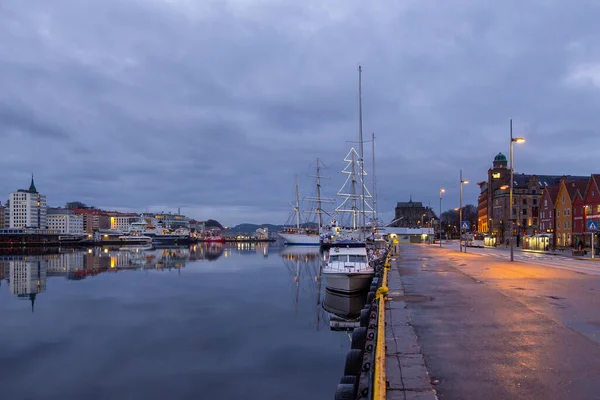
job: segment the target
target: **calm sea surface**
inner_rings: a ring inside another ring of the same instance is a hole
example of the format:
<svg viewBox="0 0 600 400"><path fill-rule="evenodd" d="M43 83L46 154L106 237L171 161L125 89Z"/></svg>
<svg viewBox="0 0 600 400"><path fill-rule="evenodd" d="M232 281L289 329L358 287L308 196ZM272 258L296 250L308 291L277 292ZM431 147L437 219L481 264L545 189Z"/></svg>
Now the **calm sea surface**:
<svg viewBox="0 0 600 400"><path fill-rule="evenodd" d="M345 356L350 347L348 334L330 330L328 313L321 307L325 297L325 283L319 280L319 261L323 256L313 250L292 250L265 244L206 246L163 249L94 249L42 256L0 256L0 399L328 399L332 398L343 371Z"/></svg>

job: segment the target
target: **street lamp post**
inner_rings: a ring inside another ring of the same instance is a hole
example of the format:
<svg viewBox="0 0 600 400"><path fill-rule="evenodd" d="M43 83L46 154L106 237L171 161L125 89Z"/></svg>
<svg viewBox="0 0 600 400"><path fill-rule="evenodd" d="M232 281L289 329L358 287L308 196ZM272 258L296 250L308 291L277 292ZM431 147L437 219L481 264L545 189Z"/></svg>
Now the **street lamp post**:
<svg viewBox="0 0 600 400"><path fill-rule="evenodd" d="M513 128L512 119L510 119L510 152L509 156L510 160L510 183L509 200L510 232L510 261L513 262L514 260L514 251L513 246L514 238L513 234L514 228L513 203L513 191L514 179L513 156L513 143L521 143L525 142L525 139L521 137L513 138Z"/></svg>
<svg viewBox="0 0 600 400"><path fill-rule="evenodd" d="M439 221L440 221L439 225L440 241L440 249L442 246L442 222L441 218L442 210L442 195L445 191L445 189L441 188L440 191L440 210Z"/></svg>
<svg viewBox="0 0 600 400"><path fill-rule="evenodd" d="M460 196L459 217L459 248L462 253L462 199L462 186L463 184L467 184L470 182L467 180L463 180L462 173L462 168L460 171ZM466 242L465 244L465 253L466 251Z"/></svg>

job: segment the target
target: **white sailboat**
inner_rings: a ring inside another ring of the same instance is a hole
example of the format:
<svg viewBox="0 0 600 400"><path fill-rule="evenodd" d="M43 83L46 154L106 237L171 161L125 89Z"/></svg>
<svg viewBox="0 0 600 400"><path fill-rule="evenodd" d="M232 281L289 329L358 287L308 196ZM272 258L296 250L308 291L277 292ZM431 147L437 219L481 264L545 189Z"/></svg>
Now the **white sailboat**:
<svg viewBox="0 0 600 400"><path fill-rule="evenodd" d="M294 210L296 222L295 228L288 227L277 233L284 241L286 245L291 245L320 246L320 239L319 230L317 229L304 228L300 226L300 205L298 189L298 183L296 177L295 194L296 198L295 201Z"/></svg>
<svg viewBox="0 0 600 400"><path fill-rule="evenodd" d="M286 244L293 245L320 245L321 241L320 235L323 224L322 213L323 215L322 202L332 202L335 200L321 197L321 161L317 157L316 164L316 189L316 197L304 197L303 200L316 201L316 208L302 211L300 211L300 204L297 179L296 180L296 201L294 206L294 210L296 222L296 228L287 228L277 234L284 239ZM300 214L305 212L312 214L314 212L317 217L317 228L301 228L300 223Z"/></svg>

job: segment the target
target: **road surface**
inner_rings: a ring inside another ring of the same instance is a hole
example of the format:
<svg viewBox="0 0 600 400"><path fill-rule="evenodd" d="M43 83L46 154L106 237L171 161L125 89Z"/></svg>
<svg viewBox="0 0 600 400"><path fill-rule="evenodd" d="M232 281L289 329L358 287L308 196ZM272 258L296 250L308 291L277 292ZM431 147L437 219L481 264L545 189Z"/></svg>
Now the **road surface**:
<svg viewBox="0 0 600 400"><path fill-rule="evenodd" d="M568 259L557 256L539 259L537 264L522 262L529 257L542 257L536 254L519 253L517 262L509 263L501 253L498 257L485 251L461 253L455 250L426 245L403 245L400 250L398 267L391 273L399 273L404 291L404 298L432 380L436 381L439 399L572 399L583 400L600 398L600 276L594 271L587 273L576 270L582 267L600 268L600 263ZM574 271L546 264L569 263Z"/></svg>

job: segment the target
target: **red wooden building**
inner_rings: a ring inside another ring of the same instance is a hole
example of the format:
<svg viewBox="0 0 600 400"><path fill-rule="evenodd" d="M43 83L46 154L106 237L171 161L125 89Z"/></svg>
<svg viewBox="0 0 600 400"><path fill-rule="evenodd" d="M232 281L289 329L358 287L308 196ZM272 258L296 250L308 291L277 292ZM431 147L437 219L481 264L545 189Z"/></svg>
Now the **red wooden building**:
<svg viewBox="0 0 600 400"><path fill-rule="evenodd" d="M552 234L552 240L553 248L555 245L555 240L554 236L555 226L555 214L554 205L559 190L559 186L548 186L543 189L543 193L539 210L539 218L540 224L539 233L548 233Z"/></svg>
<svg viewBox="0 0 600 400"><path fill-rule="evenodd" d="M600 221L600 174L592 174L586 188L584 203L584 213L585 217L584 224L585 232L589 234L584 235L586 240L584 242L586 246L591 246L591 237L590 233L587 229L587 221L591 220ZM598 245L598 235L596 235L596 241L595 245Z"/></svg>

